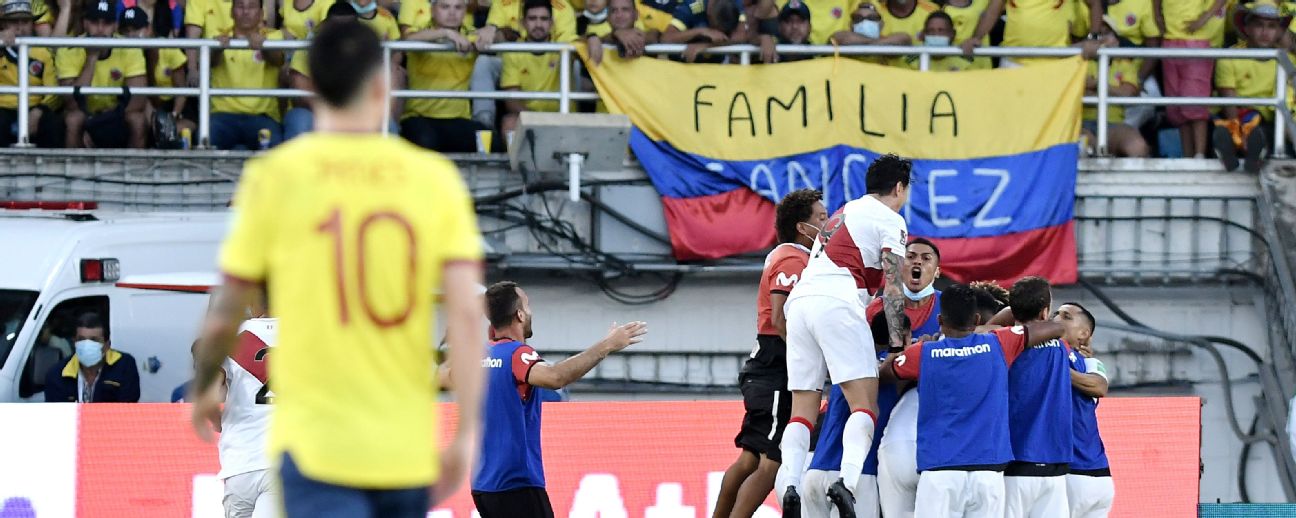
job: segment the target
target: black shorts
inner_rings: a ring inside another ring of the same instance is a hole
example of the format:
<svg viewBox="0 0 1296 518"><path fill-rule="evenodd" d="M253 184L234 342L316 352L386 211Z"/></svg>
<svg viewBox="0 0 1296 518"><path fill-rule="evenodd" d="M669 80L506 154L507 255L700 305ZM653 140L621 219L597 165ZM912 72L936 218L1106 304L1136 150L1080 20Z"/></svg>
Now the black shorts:
<svg viewBox="0 0 1296 518"><path fill-rule="evenodd" d="M744 372L740 377L740 387L743 397L745 413L740 431L735 438L735 446L759 455L764 455L776 462L781 462L780 442L791 413L791 394L787 389L786 372L764 371Z"/></svg>
<svg viewBox="0 0 1296 518"><path fill-rule="evenodd" d="M481 518L555 518L546 490L542 488L531 487L499 492L486 492L472 491L472 498Z"/></svg>

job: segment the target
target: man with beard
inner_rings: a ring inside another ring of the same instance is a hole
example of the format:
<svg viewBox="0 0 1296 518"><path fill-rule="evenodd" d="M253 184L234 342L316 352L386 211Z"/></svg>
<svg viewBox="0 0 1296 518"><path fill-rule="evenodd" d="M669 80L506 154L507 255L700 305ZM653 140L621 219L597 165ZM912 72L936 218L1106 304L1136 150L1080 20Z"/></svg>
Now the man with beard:
<svg viewBox="0 0 1296 518"><path fill-rule="evenodd" d="M472 483L473 501L482 518L552 518L554 514L546 491L541 452L541 405L536 388L558 390L578 380L609 355L641 341L647 330L645 322L633 322L618 326L614 324L606 337L581 353L554 364L543 361L539 353L525 342L532 336L532 313L526 293L515 282L503 281L493 285L486 291L486 305L493 341L481 363L487 375L482 450Z"/></svg>

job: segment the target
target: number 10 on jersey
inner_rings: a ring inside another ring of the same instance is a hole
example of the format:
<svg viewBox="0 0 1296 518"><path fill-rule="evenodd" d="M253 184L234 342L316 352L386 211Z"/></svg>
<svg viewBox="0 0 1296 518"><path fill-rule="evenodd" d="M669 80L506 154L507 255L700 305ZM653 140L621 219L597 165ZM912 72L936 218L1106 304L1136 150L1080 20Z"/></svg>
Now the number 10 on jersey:
<svg viewBox="0 0 1296 518"><path fill-rule="evenodd" d="M383 328L397 326L405 322L411 315L415 301L415 282L418 251L413 227L403 215L388 211L368 212L354 229L345 228L345 220L341 209L334 208L330 213L329 217L318 225L317 231L331 238L333 245L334 278L341 325L346 326L351 324L351 308L348 300L357 300L368 320L378 327ZM380 314L371 304L366 259L367 251L372 245L376 249L400 249L401 243L388 241L370 243L368 239L372 230L384 226L395 228L403 239L408 255L403 283L405 290L402 305L392 314ZM355 286L354 298L348 297L348 286Z"/></svg>

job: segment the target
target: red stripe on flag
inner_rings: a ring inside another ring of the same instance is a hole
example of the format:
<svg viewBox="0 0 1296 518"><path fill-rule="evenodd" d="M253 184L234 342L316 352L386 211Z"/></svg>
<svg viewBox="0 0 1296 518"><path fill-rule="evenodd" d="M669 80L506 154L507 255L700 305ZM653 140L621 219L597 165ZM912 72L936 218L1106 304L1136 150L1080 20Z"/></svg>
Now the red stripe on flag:
<svg viewBox="0 0 1296 518"><path fill-rule="evenodd" d="M669 229L675 258L680 261L714 259L765 249L772 245L776 238L774 226L776 205L746 187L721 194L688 198L662 197L665 218Z"/></svg>
<svg viewBox="0 0 1296 518"><path fill-rule="evenodd" d="M1078 271L1073 221L1061 225L1001 236L974 238L942 239L932 239L941 250L941 274L962 282L985 280L994 281L1006 286L1025 276L1037 275L1049 279L1052 284L1072 284L1077 281Z"/></svg>

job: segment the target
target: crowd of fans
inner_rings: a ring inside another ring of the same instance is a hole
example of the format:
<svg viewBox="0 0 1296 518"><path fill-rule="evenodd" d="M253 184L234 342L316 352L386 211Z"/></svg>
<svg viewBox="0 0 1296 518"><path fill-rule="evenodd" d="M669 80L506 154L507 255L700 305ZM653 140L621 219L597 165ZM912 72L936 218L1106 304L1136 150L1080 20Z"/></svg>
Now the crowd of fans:
<svg viewBox="0 0 1296 518"><path fill-rule="evenodd" d="M265 40L308 40L319 25L340 17L359 18L386 39L449 43L456 51L395 53L393 75L397 85L420 90L557 91L560 71L557 53L493 53L492 44L503 42L587 42L594 64L612 51L627 59L643 56L646 45L659 42L687 44L683 54L662 58L722 63L726 58L701 52L708 47L739 43L758 44L762 63L796 60L807 56L777 55L775 44L959 46L966 54L931 58L930 70L953 71L1025 66L1044 60L971 57L975 46L1044 47L1080 46L1091 59L1099 47L1236 48L1293 48L1288 6L1264 0L1238 5L1235 0L905 0L279 0L56 0L0 0L0 36L9 56L0 62L0 85L17 84L15 36L210 38L248 40L251 48L213 51L211 87L248 89L311 86L304 53L263 49ZM181 147L195 130L196 101L185 97L76 94L32 97L29 124L33 142L40 147ZM1243 157L1250 169L1262 155L1275 118L1272 108L1179 106L1161 109L1112 107L1108 117L1111 152L1120 156L1206 156L1213 148L1232 170ZM1088 94L1107 87L1111 95L1230 96L1273 96L1277 64L1275 60L1115 59L1105 80L1098 79L1096 62L1089 63ZM199 74L196 50L33 48L30 69L31 85L114 86L197 86ZM518 111L556 111L555 101L436 99L395 101L392 129L415 143L444 152L478 151L476 131L494 129L497 142L514 127ZM211 107L211 145L221 149L269 148L311 128L311 100L258 97L215 97ZM16 134L16 95L0 96L0 145L13 144ZM917 70L918 57L861 56L863 61ZM1096 109L1086 109L1084 130L1091 138L1096 128Z"/></svg>

